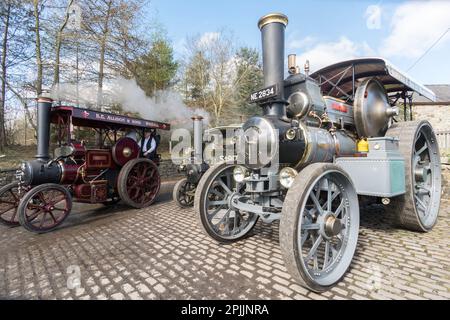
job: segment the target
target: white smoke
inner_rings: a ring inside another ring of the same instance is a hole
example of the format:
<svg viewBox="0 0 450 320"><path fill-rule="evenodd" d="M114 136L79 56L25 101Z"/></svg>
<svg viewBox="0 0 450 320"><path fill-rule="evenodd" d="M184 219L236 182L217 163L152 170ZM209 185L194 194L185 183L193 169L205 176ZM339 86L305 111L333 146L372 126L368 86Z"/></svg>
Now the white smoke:
<svg viewBox="0 0 450 320"><path fill-rule="evenodd" d="M158 91L153 98L148 97L143 90L139 87L134 79L131 80L120 77L109 82L103 90L102 101L102 105L120 104L124 112L135 112L145 119L170 123L177 127L188 127L192 126L191 117L195 115L201 115L204 119L205 126L209 121L209 113L202 109L193 109L185 105L181 96L178 92L172 90ZM52 96L55 101L62 101L79 102L81 107L91 108L97 105L97 95L98 93L96 84L80 84L78 88L78 96L76 85L70 84L61 84L52 90Z"/></svg>

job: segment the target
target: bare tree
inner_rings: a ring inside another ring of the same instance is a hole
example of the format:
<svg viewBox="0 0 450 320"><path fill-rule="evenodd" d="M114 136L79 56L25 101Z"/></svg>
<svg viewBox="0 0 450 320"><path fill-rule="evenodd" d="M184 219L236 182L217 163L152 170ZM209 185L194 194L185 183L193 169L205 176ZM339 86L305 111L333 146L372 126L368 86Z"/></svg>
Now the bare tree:
<svg viewBox="0 0 450 320"><path fill-rule="evenodd" d="M97 107L100 108L103 102L103 86L109 75L113 73L118 74L125 72L129 62L133 60L142 53L146 43L143 35L137 32L138 27L136 23L143 8L147 2L135 0L84 0L83 5L83 27L87 40L98 54L96 59L98 67L93 72L96 76L96 80L98 89L97 100Z"/></svg>
<svg viewBox="0 0 450 320"><path fill-rule="evenodd" d="M188 87L199 87L201 92L197 93L202 97L204 107L209 111L213 113L215 125L220 123L222 115L225 109L231 106L233 102L233 82L235 71L233 60L235 54L233 36L223 30L219 32L211 33L187 39L187 47L189 56L187 69L189 73L201 77L195 79L196 83L188 83Z"/></svg>
<svg viewBox="0 0 450 320"><path fill-rule="evenodd" d="M29 61L31 57L30 46L30 36L29 31L31 20L31 2L27 1L10 0L0 2L0 30L2 44L1 45L0 63L1 67L0 74L0 148L3 148L7 142L8 133L6 123L15 119L15 113L11 110L20 108L21 102L16 94L25 80L23 75L29 66Z"/></svg>
<svg viewBox="0 0 450 320"><path fill-rule="evenodd" d="M225 122L236 121L242 114L255 113L255 108L247 103L247 99L250 93L260 87L262 83L262 69L258 52L253 49L244 47L236 49L234 46L235 40L231 34L223 30L218 32L210 33L187 39L187 57L184 70L183 81L184 85L182 89L185 93L186 102L193 107L201 107L212 113L215 126Z"/></svg>
<svg viewBox="0 0 450 320"><path fill-rule="evenodd" d="M68 0L64 17L62 22L57 32L55 44L55 56L54 69L53 86L58 85L60 81L60 63L61 47L63 36L64 29L65 29L69 20L70 15L69 11L74 1L75 0Z"/></svg>
<svg viewBox="0 0 450 320"><path fill-rule="evenodd" d="M35 21L34 25L35 37L35 54L36 58L37 76L35 86L37 96L40 96L42 92L43 76L43 65L41 49L41 38L40 23L40 19L42 4L40 0L33 0L33 7L34 11L33 12Z"/></svg>
<svg viewBox="0 0 450 320"><path fill-rule="evenodd" d="M6 81L7 67L6 63L8 42L9 30L10 17L11 11L11 3L7 1L6 5L4 19L4 27L2 45L1 65L2 71L1 69L2 79L1 83L0 118L0 150L3 151L3 149L6 144L5 121L4 113L5 109L6 91Z"/></svg>

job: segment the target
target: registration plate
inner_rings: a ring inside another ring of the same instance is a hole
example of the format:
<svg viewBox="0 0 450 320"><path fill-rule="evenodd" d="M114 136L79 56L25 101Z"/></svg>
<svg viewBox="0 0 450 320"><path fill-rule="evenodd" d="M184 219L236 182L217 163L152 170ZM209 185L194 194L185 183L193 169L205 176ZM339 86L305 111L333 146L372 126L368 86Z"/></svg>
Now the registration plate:
<svg viewBox="0 0 450 320"><path fill-rule="evenodd" d="M272 85L272 86L265 88L255 92L250 95L250 102L254 103L259 102L278 96L278 94L277 85Z"/></svg>

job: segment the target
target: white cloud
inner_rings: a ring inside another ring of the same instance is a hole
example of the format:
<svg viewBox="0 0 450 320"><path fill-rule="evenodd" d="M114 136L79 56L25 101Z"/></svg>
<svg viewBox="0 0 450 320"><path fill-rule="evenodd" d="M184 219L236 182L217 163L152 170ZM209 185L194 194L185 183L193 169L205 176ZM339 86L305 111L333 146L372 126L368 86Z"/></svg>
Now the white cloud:
<svg viewBox="0 0 450 320"><path fill-rule="evenodd" d="M364 15L366 19L366 25L369 30L374 30L381 29L381 20L382 10L381 6L377 5L369 5L366 10L365 15Z"/></svg>
<svg viewBox="0 0 450 320"><path fill-rule="evenodd" d="M341 61L364 56L378 56L386 58L405 58L414 59L423 54L450 26L450 1L428 1L418 2L414 1L399 5L394 11L391 22L389 35L383 40L378 48L372 48L365 42L356 42L344 36L333 42L319 42L314 38L309 36L302 39L295 38L295 33L288 38L287 48L291 50L300 52L298 61L300 65L309 59L312 72L327 65ZM381 7L377 8L367 9L365 16L369 27L369 19L376 19L370 22L375 23L382 11ZM441 41L438 47L450 42L450 31Z"/></svg>
<svg viewBox="0 0 450 320"><path fill-rule="evenodd" d="M288 43L287 45L288 49L293 50L304 49L309 47L318 41L315 38L311 36L308 36L304 38L299 40L294 38L290 39L288 37Z"/></svg>
<svg viewBox="0 0 450 320"><path fill-rule="evenodd" d="M312 72L326 66L341 61L363 56L368 56L373 55L373 51L368 44L364 42L360 44L352 41L345 37L341 37L337 42L321 43L304 52L299 56L298 60L301 65L308 59L310 62L310 66Z"/></svg>
<svg viewBox="0 0 450 320"><path fill-rule="evenodd" d="M395 10L391 24L391 34L384 40L379 52L382 56L397 57L416 58L423 54L444 31L450 28L450 2L446 1L428 1L426 2L412 2L401 5ZM450 35L449 34L441 40L440 46L445 42L450 42Z"/></svg>
<svg viewBox="0 0 450 320"><path fill-rule="evenodd" d="M218 32L206 32L200 37L198 41L198 45L201 47L203 46L207 46L215 41L220 37L220 33Z"/></svg>

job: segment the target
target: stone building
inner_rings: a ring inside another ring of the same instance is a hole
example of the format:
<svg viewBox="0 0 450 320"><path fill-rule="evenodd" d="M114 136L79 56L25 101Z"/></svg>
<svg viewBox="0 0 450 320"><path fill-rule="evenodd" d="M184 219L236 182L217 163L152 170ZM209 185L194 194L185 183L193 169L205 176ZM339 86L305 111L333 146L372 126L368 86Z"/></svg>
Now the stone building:
<svg viewBox="0 0 450 320"><path fill-rule="evenodd" d="M433 91L436 95L437 101L435 102L430 102L421 96L413 95L413 115L414 119L428 119L431 123L436 132L441 132L450 131L450 84L445 85L426 85L426 87Z"/></svg>
<svg viewBox="0 0 450 320"><path fill-rule="evenodd" d="M419 96L413 96L413 115L414 119L428 119L431 123L438 136L439 143L442 155L447 159L450 155L450 84L445 85L428 85L426 86L436 94L437 102L430 102Z"/></svg>
<svg viewBox="0 0 450 320"><path fill-rule="evenodd" d="M428 85L426 86L436 94L437 102L430 102L422 97L417 96L413 97L413 115L414 119L428 119L437 133L441 155L443 182L443 191L442 200L450 200L450 120L450 84L445 85Z"/></svg>

